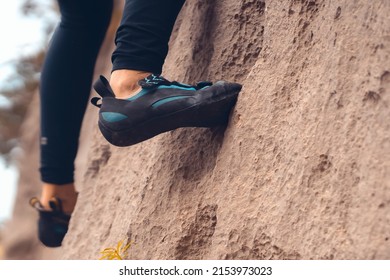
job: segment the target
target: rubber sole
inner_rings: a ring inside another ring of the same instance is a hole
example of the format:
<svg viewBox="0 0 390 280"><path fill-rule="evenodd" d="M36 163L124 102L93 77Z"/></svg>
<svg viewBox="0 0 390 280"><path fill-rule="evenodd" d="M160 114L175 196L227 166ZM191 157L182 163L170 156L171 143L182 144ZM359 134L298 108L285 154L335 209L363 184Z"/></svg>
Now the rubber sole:
<svg viewBox="0 0 390 280"><path fill-rule="evenodd" d="M125 130L115 131L109 128L99 120L98 126L102 134L107 141L113 145L121 147L131 146L149 139L162 133L183 127L212 127L226 124L228 120L230 111L236 102L240 88L230 92L226 92L216 98L213 96L206 100L187 108L149 120Z"/></svg>

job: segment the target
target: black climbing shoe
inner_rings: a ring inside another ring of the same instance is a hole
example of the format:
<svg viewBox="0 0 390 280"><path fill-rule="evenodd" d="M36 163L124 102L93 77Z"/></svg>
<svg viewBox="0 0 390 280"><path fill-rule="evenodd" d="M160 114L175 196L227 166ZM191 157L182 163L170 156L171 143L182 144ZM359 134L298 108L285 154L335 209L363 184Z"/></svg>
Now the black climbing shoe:
<svg viewBox="0 0 390 280"><path fill-rule="evenodd" d="M64 237L68 230L69 221L71 216L64 213L62 207L61 200L58 198L53 198L49 203L51 210L44 209L41 203L38 198L34 197L30 199L30 205L36 209L39 213L38 228L38 238L45 246L50 247L57 247L61 246L62 241Z"/></svg>
<svg viewBox="0 0 390 280"><path fill-rule="evenodd" d="M98 125L104 137L112 144L116 146L130 146L151 138L161 133L173 130L182 127L211 127L226 124L231 110L235 103L242 86L240 84L221 81L214 84L210 82L201 82L195 85L188 85L176 82L170 82L161 76L151 75L139 81L142 91L128 99L117 99L107 80L102 76L94 83L94 88L103 100L99 103L100 97L91 98L91 103L100 108Z"/></svg>

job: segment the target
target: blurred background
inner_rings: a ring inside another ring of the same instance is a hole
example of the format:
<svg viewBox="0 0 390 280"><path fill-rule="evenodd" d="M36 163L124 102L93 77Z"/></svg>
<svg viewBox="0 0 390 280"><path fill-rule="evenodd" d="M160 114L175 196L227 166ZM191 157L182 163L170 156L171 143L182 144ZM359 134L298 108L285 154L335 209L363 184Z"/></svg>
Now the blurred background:
<svg viewBox="0 0 390 280"><path fill-rule="evenodd" d="M29 204L29 198L40 195L41 182L39 172L39 86L40 73L46 50L54 30L60 19L58 8L56 0L14 0L0 2L0 32L2 39L0 46L0 259L58 259L62 257L61 247L54 249L43 246L37 238L37 213ZM109 75L111 68L110 58L114 47L114 36L121 17L124 1L120 0L115 0L112 19L106 35L106 39L100 50L100 57L95 66L96 73ZM81 181L86 167L88 147L88 141L82 137L89 138L92 133L93 126L88 124L81 136L76 164L75 181L80 191L82 187ZM96 114L92 111L87 111L83 121L90 124L95 122Z"/></svg>
<svg viewBox="0 0 390 280"><path fill-rule="evenodd" d="M0 1L0 32L2 39L0 46L0 230L11 217L15 198L18 178L18 170L16 166L16 159L23 152L19 145L19 132L28 107L38 86L40 71L47 43L59 18L56 4L54 0L13 0L13 1Z"/></svg>

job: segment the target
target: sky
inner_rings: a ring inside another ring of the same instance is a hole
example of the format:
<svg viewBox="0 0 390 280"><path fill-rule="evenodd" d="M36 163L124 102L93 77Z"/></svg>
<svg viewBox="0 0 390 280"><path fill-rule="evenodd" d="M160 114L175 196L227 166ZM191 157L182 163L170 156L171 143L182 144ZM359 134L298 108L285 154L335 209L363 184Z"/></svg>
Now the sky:
<svg viewBox="0 0 390 280"><path fill-rule="evenodd" d="M17 179L17 172L16 167L12 166L7 168L3 159L0 157L0 224L11 217L14 199L15 199L16 193L17 187L16 189Z"/></svg>
<svg viewBox="0 0 390 280"><path fill-rule="evenodd" d="M8 1L0 1L0 34L1 38L0 51L0 90L12 86L7 79L14 71L14 63L17 58L24 55L32 54L45 47L45 27L48 21L55 22L57 19L56 13L50 11L49 8L54 0L38 0L41 6L47 8L47 11L40 17L26 17L21 13L20 8L24 0L12 0ZM11 217L14 199L16 194L16 187L18 176L17 170L15 166L6 166L4 161L0 156L0 224ZM5 107L10 105L8 100L0 95L0 107Z"/></svg>
<svg viewBox="0 0 390 280"><path fill-rule="evenodd" d="M25 55L36 53L37 51L45 46L45 27L48 21L55 21L57 16L54 12L50 12L49 7L55 1L51 0L37 0L36 2L41 3L41 7L44 7L49 11L40 17L33 16L27 17L23 15L20 8L24 0L13 0L11 1L0 1L0 33L1 37L0 52L0 88L7 87L6 78L13 73L14 69L13 66L18 57Z"/></svg>

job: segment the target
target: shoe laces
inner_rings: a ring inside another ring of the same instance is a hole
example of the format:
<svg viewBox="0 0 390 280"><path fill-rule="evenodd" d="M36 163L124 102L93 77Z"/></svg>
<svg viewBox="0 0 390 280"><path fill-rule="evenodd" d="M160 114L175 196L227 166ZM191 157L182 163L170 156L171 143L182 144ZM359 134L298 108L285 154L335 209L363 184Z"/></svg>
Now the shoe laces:
<svg viewBox="0 0 390 280"><path fill-rule="evenodd" d="M184 88L192 88L196 90L200 90L201 89L212 85L212 82L207 81L203 81L199 82L194 85L190 85L173 81L172 82L159 75L152 74L147 77L137 82L144 89L151 90L159 88L158 87L163 85L168 86L175 85ZM94 83L93 87L100 96L101 97L93 97L90 101L93 105L99 108L101 107L101 102L102 98L110 97L114 98L115 95L110 86L108 81L104 76L100 76L98 80Z"/></svg>
<svg viewBox="0 0 390 280"><path fill-rule="evenodd" d="M142 88L147 89L151 89L156 88L162 85L171 86L169 85L174 85L186 88L193 88L197 90L201 89L205 87L213 85L212 84L212 82L207 81L203 81L199 82L194 85L190 85L182 83L180 83L176 81L170 81L161 76L160 76L152 74L147 77L139 81L138 83Z"/></svg>

